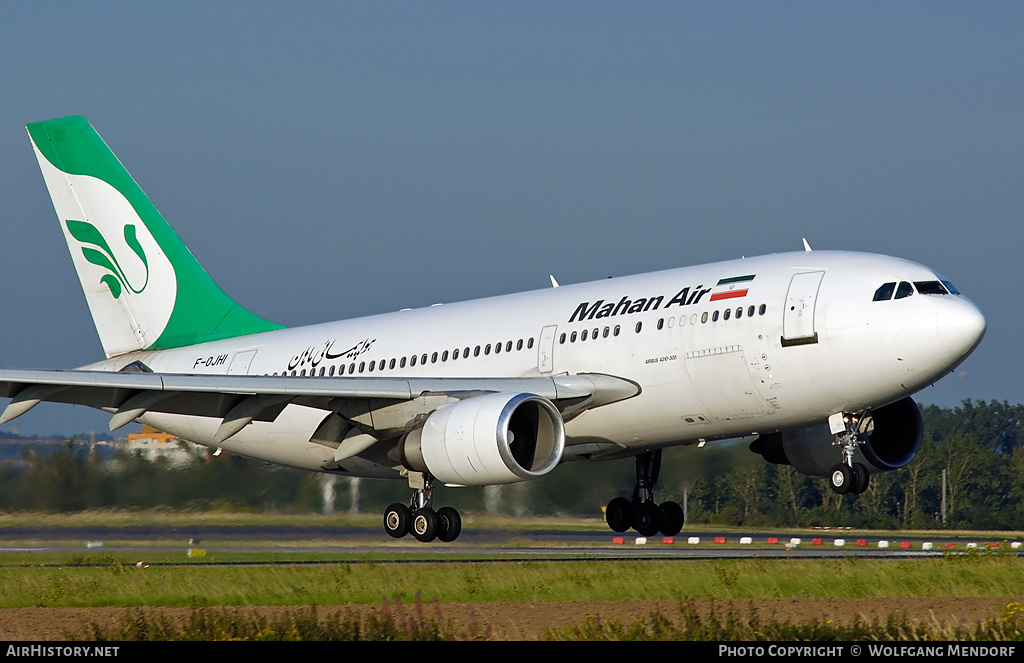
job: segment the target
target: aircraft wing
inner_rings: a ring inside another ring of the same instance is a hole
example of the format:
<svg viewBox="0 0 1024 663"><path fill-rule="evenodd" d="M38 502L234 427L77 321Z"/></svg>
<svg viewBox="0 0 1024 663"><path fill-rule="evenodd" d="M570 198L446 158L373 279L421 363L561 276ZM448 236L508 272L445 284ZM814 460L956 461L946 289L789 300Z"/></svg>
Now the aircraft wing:
<svg viewBox="0 0 1024 663"><path fill-rule="evenodd" d="M382 437L404 433L416 419L446 404L485 393L504 392L524 392L547 398L559 408L564 419L572 418L585 410L636 396L641 389L629 380L601 374L566 375L549 377L491 378L451 378L319 377L211 375L73 370L0 370L0 396L13 399L0 417L0 423L7 423L43 401L85 405L111 413L110 430L114 430L149 412L222 418L215 442L224 441L253 421L273 421L289 403L336 413L364 431Z"/></svg>

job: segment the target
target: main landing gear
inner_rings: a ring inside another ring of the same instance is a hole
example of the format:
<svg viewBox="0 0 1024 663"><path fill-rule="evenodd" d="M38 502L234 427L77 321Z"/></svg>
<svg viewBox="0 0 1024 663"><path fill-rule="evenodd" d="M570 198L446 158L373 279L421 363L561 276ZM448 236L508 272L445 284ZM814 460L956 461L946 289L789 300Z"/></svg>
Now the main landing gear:
<svg viewBox="0 0 1024 663"><path fill-rule="evenodd" d="M654 500L653 488L660 474L662 455L660 448L642 453L636 456L636 468L637 480L632 500L621 497L613 498L606 507L606 520L612 531L623 532L633 527L641 536L652 536L660 532L665 536L674 536L680 532L684 524L684 514L682 509L677 503L670 501L657 505Z"/></svg>
<svg viewBox="0 0 1024 663"><path fill-rule="evenodd" d="M409 506L399 503L392 504L384 512L383 523L385 531L392 537L401 538L411 533L418 540L426 543L436 539L445 542L452 542L460 535L462 527L462 521L459 512L452 507L443 507L435 511L431 508L432 496L431 478L424 473L410 472L409 482L414 491Z"/></svg>
<svg viewBox="0 0 1024 663"><path fill-rule="evenodd" d="M860 494L866 491L870 482L870 472L865 464L853 461L855 452L862 441L859 437L869 435L874 426L872 417L865 414L844 414L831 416L829 421L832 432L836 435L835 446L841 447L843 461L833 466L829 474L829 483L833 491L839 494Z"/></svg>

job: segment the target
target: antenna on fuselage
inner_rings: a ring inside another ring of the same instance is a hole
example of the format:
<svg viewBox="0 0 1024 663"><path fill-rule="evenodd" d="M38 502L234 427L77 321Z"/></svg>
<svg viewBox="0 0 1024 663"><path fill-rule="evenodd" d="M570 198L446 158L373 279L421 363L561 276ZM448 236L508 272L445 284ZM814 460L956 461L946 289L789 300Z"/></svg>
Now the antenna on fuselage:
<svg viewBox="0 0 1024 663"><path fill-rule="evenodd" d="M550 283L551 281L551 286L554 288L558 288L559 284L553 275L549 275Z"/></svg>
<svg viewBox="0 0 1024 663"><path fill-rule="evenodd" d="M812 248L811 247L806 239L807 238L802 238L803 247L805 252L811 252Z"/></svg>

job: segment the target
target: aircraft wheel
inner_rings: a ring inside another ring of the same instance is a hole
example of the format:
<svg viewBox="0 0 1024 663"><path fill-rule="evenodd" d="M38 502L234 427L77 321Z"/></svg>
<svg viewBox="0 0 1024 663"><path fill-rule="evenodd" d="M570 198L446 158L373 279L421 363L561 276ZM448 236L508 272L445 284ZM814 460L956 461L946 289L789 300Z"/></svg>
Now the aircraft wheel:
<svg viewBox="0 0 1024 663"><path fill-rule="evenodd" d="M853 469L844 463L840 463L833 466L829 476L830 485L833 491L839 494L845 494L850 492L854 484L855 480Z"/></svg>
<svg viewBox="0 0 1024 663"><path fill-rule="evenodd" d="M680 532L684 524L684 514L682 508L678 503L672 501L668 501L661 504L660 507L662 517L661 532L664 536L675 536Z"/></svg>
<svg viewBox="0 0 1024 663"><path fill-rule="evenodd" d="M613 531L621 533L626 531L631 527L633 518L633 510L631 502L625 498L618 497L611 500L606 507L605 514L607 524Z"/></svg>
<svg viewBox="0 0 1024 663"><path fill-rule="evenodd" d="M851 489L851 493L859 495L866 491L870 482L870 473L868 469L864 464L858 463L854 463L853 468L855 479Z"/></svg>
<svg viewBox="0 0 1024 663"><path fill-rule="evenodd" d="M461 517L458 511L452 507L443 507L437 511L437 517L439 521L439 530L436 537L443 542L452 542L460 535L462 527Z"/></svg>
<svg viewBox="0 0 1024 663"><path fill-rule="evenodd" d="M388 535L395 538L401 538L407 535L410 531L412 516L411 510L405 505L400 503L396 503L389 506L385 511L383 520L384 528Z"/></svg>
<svg viewBox="0 0 1024 663"><path fill-rule="evenodd" d="M653 536L659 532L661 525L661 512L659 507L652 502L644 502L635 506L633 526L636 531L643 536Z"/></svg>
<svg viewBox="0 0 1024 663"><path fill-rule="evenodd" d="M440 527L439 519L436 513L428 506L418 510L413 514L411 528L413 536L418 540L425 543L433 541L437 537Z"/></svg>

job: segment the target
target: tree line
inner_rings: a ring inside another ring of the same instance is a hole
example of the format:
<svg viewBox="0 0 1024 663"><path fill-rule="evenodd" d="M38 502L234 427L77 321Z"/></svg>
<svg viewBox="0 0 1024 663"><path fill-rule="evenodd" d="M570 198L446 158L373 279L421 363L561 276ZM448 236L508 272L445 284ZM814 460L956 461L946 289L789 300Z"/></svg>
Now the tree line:
<svg viewBox="0 0 1024 663"><path fill-rule="evenodd" d="M656 496L658 501L673 500L685 505L689 523L752 526L838 526L923 529L944 528L1024 529L1024 405L968 400L954 408L922 406L925 430L921 453L903 469L874 475L867 491L859 496L834 494L824 480L805 477L789 466L768 464L747 449L748 441L730 441L666 451ZM24 451L18 461L0 463L0 511L34 510L64 512L98 508L141 508L164 507L200 510L381 512L388 503L406 500L411 493L404 482L337 478L274 466L227 454L212 458L192 446L190 460L181 466L122 450L110 458L100 458L82 439L72 438L53 452ZM566 463L537 481L493 488L435 488L435 499L469 513L597 516L612 496L630 497L636 474L632 458L614 461Z"/></svg>

